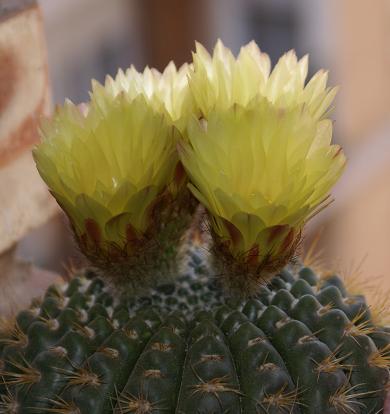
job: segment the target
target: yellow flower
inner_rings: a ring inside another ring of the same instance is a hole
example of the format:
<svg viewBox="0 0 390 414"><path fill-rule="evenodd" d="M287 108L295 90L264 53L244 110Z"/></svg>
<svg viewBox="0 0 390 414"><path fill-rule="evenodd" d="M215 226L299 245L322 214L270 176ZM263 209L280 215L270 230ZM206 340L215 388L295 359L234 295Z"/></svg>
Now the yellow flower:
<svg viewBox="0 0 390 414"><path fill-rule="evenodd" d="M97 251L109 256L115 250L126 254L131 253L134 243L143 239L145 234L156 226L152 219L153 209L172 180L178 160L176 149L177 138L173 128L166 120L166 116L153 110L142 94L131 99L124 95L119 95L103 111L92 105L87 114L83 115L77 107L69 102L59 109L51 120L42 125L42 143L33 151L39 173L46 182L52 193L69 217L79 242L86 253Z"/></svg>
<svg viewBox="0 0 390 414"><path fill-rule="evenodd" d="M139 72L132 66L124 72L120 69L114 79L107 75L104 86L95 81L92 82L93 92L91 99L92 103L104 108L110 105L110 102L121 93L126 95L129 99L133 99L141 94L156 111L167 114L167 119L175 123L178 128L184 128L186 120L193 112L193 105L191 96L188 86L188 73L191 66L185 63L178 70L174 63L170 62L162 73L153 68L146 67L142 73Z"/></svg>
<svg viewBox="0 0 390 414"><path fill-rule="evenodd" d="M193 119L188 128L189 143L181 143L181 158L192 183L189 188L210 213L212 228L217 246L231 256L229 271L239 262L253 268L253 273L251 277L258 280L264 271L274 271L287 263L294 253L304 224L328 198L330 189L340 176L345 164L345 158L339 145L331 145L332 125L330 120L319 120L306 105L281 108L264 97L253 100L245 108L237 104L228 109L210 111L207 121ZM221 250L215 254L224 256Z"/></svg>
<svg viewBox="0 0 390 414"><path fill-rule="evenodd" d="M252 99L258 96L264 97L272 104L280 108L286 109L305 104L312 116L318 119L325 118L338 88L327 88L327 72L321 70L314 75L305 86L308 68L308 56L298 60L294 51L290 51L281 57L272 71L269 56L261 52L254 41L241 48L239 55L236 59L228 48L219 39L211 56L200 43L196 43L196 51L193 55L193 67L190 71L189 85L195 102L202 116L207 118L210 111L227 109L236 104L244 106L250 103Z"/></svg>

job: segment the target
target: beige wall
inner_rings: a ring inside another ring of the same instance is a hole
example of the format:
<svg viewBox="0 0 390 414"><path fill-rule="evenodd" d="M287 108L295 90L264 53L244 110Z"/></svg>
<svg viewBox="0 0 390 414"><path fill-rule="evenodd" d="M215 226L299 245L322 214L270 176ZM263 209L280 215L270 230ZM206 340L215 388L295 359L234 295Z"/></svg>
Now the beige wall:
<svg viewBox="0 0 390 414"><path fill-rule="evenodd" d="M390 115L390 2L383 0L369 1L361 0L335 0L330 3L332 8L334 27L329 27L333 32L334 54L333 58L335 74L341 87L335 116L337 137L343 144L350 161L345 175L335 192L336 200L332 212L325 217L327 229L325 233L324 246L327 256L338 260L341 268L346 269L366 256L361 268L361 272L367 280L381 275L384 281L376 283L390 288Z"/></svg>
<svg viewBox="0 0 390 414"><path fill-rule="evenodd" d="M368 139L377 126L389 117L390 111L390 2L386 0L369 1L365 0L332 0L331 4L334 20L334 27L329 26L329 31L336 31L332 34L335 53L334 62L338 83L342 86L337 104L338 113L337 122L342 139L352 145L363 139Z"/></svg>

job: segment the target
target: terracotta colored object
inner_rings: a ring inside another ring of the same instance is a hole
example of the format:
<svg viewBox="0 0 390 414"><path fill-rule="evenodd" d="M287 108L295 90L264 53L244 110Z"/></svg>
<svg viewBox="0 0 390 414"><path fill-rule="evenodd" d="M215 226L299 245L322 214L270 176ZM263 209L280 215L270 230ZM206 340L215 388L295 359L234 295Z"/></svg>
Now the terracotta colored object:
<svg viewBox="0 0 390 414"><path fill-rule="evenodd" d="M38 126L41 118L51 113L51 103L46 51L41 12L36 1L28 0L6 0L1 2L0 9L0 167L0 203L1 207L0 220L0 254L10 248L31 229L40 226L56 211L56 207L36 171L31 155L31 147L39 141Z"/></svg>
<svg viewBox="0 0 390 414"><path fill-rule="evenodd" d="M0 132L0 166L11 161L38 140L37 126L41 117L50 114L51 105L45 41L41 14L36 1L8 1L2 3L0 10L0 59L1 63L0 70L0 111L1 115Z"/></svg>

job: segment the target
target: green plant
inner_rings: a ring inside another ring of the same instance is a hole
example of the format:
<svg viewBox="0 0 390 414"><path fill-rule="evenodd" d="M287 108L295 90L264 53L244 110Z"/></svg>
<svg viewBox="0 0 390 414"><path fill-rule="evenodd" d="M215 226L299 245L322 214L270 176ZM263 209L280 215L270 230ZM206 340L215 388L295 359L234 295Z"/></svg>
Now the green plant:
<svg viewBox="0 0 390 414"><path fill-rule="evenodd" d="M95 83L86 114L69 102L42 128L44 141L34 152L38 170L69 218L78 244L92 266L74 274L68 283L50 287L43 298L4 323L0 333L0 413L17 414L44 413L76 414L93 413L174 413L179 414L270 413L372 414L381 412L389 379L390 351L390 331L374 318L362 295L350 294L338 274L317 272L310 260L301 261L298 250L304 224L329 202L329 191L341 173L346 161L340 147L331 145L332 125L327 112L336 90L326 88L326 74L320 71L305 85L307 59L298 60L291 51L282 58L271 73L269 60L253 42L243 48L236 60L219 41L212 57L198 44L193 63L178 70L171 63L163 74L147 69L141 75L132 68L101 85ZM185 232L194 216L189 234Z"/></svg>
<svg viewBox="0 0 390 414"><path fill-rule="evenodd" d="M383 406L385 386L389 379L390 345L389 330L374 325L363 296L348 294L341 279L335 274L321 280L312 269L299 265L287 268L274 277L270 285L262 287L257 296L249 299L226 298L208 272L200 247L191 250L187 273L173 283L162 285L145 296L131 296L121 299L112 295L103 281L92 273L78 274L67 285L50 287L41 302L35 302L31 308L18 314L15 321L4 326L1 339L4 384L1 389L0 413L9 413L175 413L377 413Z"/></svg>

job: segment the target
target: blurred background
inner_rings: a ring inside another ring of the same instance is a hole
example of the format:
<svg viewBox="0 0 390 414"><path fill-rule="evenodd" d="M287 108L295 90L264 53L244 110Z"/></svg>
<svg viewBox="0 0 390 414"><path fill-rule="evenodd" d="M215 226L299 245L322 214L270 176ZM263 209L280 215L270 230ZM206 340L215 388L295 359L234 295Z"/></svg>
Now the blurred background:
<svg viewBox="0 0 390 414"><path fill-rule="evenodd" d="M308 229L305 244L309 243L322 231L318 249L322 249L325 261L350 275L359 272L385 289L390 287L390 105L390 0L340 0L163 0L39 0L43 13L53 99L55 103L62 103L66 97L78 103L87 100L91 77L103 82L106 73L114 75L119 67L126 68L132 63L141 71L146 64L162 69L172 59L178 65L190 59L195 40L201 41L210 51L218 37L237 54L241 45L253 39L270 55L274 64L281 54L293 47L301 58L307 52L310 56L310 75L322 67L330 70L330 85L341 85L333 116L335 123L335 141L342 144L349 159L347 170L334 192L335 203L313 220ZM59 243L58 232L64 232L64 219L58 215L46 225L32 232L19 244L18 254L40 265L61 273L63 264L74 254L70 241L64 238Z"/></svg>

